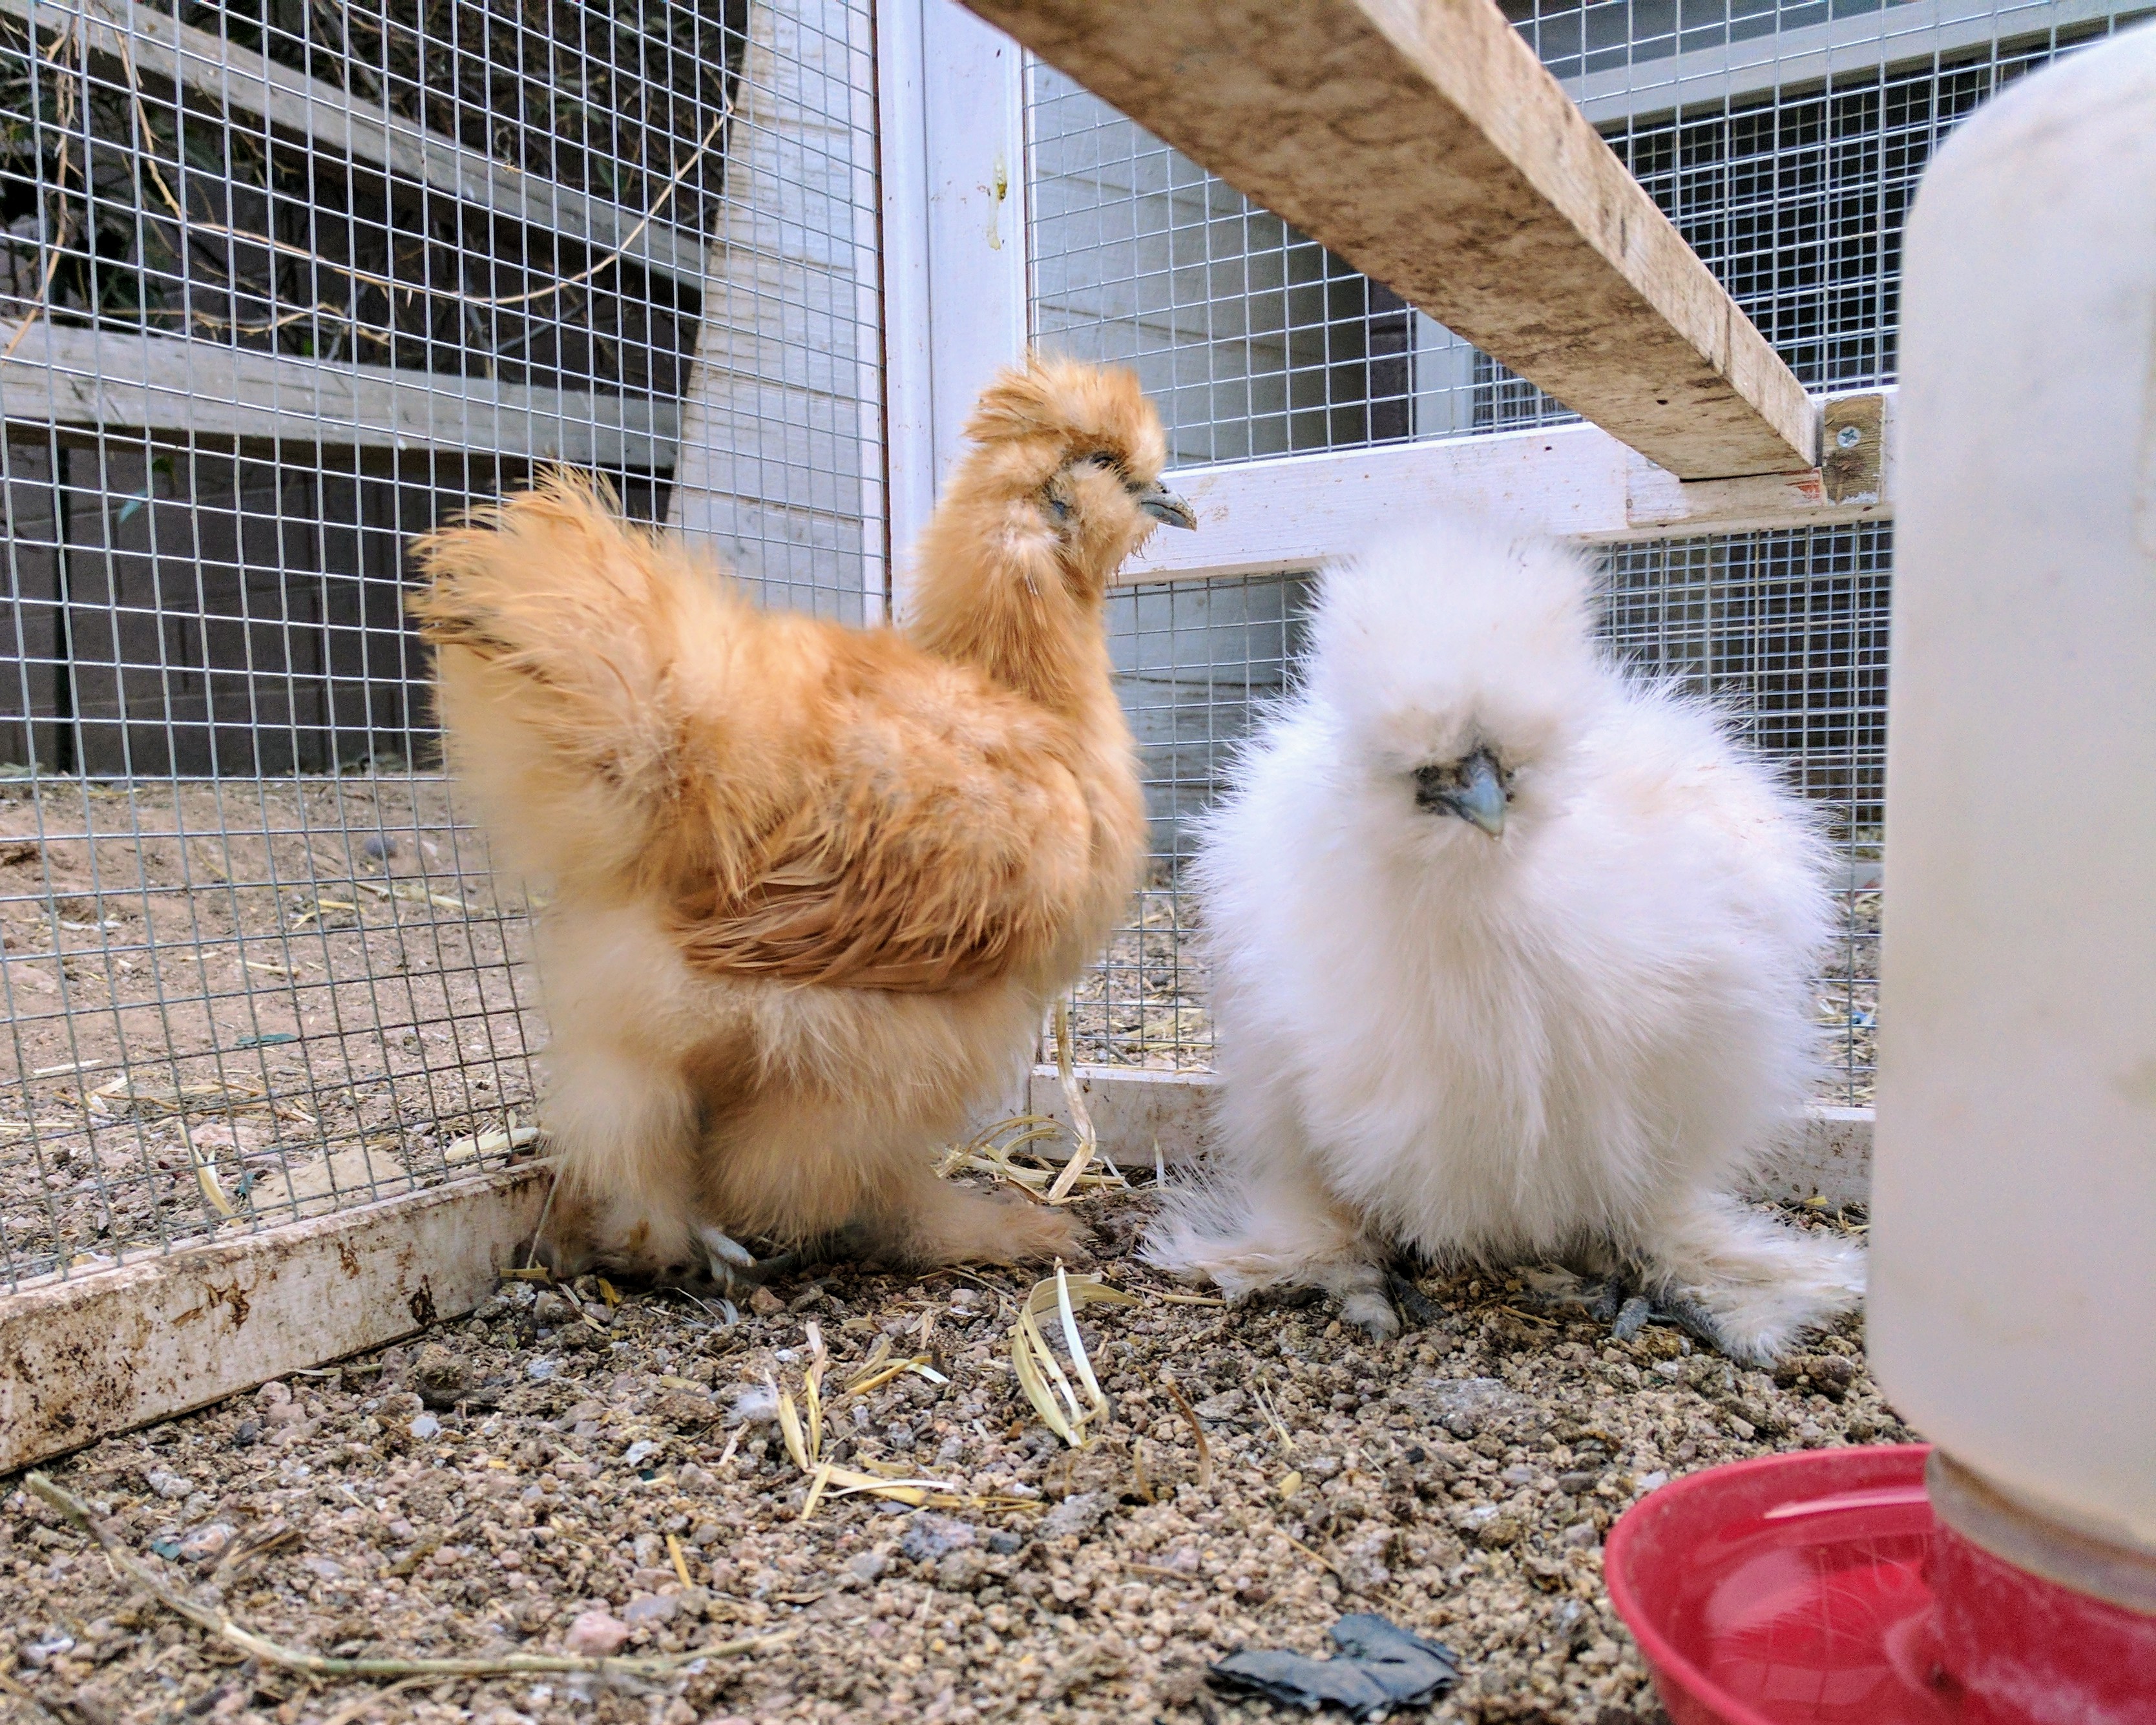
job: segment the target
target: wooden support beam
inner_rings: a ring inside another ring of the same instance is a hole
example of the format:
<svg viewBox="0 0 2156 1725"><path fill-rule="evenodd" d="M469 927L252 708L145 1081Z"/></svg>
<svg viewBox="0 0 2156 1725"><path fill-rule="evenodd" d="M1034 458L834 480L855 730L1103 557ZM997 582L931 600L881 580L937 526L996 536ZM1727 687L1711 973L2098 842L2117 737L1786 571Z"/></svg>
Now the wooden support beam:
<svg viewBox="0 0 2156 1725"><path fill-rule="evenodd" d="M1076 1068L1075 1076L1103 1150L1127 1173L1152 1168L1156 1148L1163 1165L1172 1168L1195 1159L1206 1142L1218 1078L1207 1072L1163 1072L1135 1068L1086 1066ZM1749 1194L1770 1200L1799 1202L1818 1197L1831 1207L1869 1204L1872 1110L1820 1106L1810 1109L1781 1153L1763 1167ZM1050 1118L1068 1128L1068 1107L1055 1067L1045 1065L1034 1068L1027 1105L1029 1111ZM1040 1147L1053 1153L1055 1142Z"/></svg>
<svg viewBox="0 0 2156 1725"><path fill-rule="evenodd" d="M318 80L132 0L0 0L0 10L45 30L79 27L88 50L125 69L188 88L226 107L252 113L322 148L380 167L396 177L433 188L527 227L557 234L605 252L621 250L626 261L694 284L702 280L706 249L701 238L657 219L644 223L643 214L536 177Z"/></svg>
<svg viewBox="0 0 2156 1725"><path fill-rule="evenodd" d="M218 439L265 439L318 446L404 449L437 449L518 459L657 470L672 468L679 441L680 404L670 401L502 384L489 379L386 367L331 364L180 337L59 326L39 321L0 362L0 412L11 424L74 426ZM17 325L0 322L0 348L13 337Z"/></svg>
<svg viewBox="0 0 2156 1725"><path fill-rule="evenodd" d="M203 1406L285 1373L377 1346L472 1309L535 1231L549 1180L545 1169L529 1165L0 1296L0 1476L126 1430Z"/></svg>
<svg viewBox="0 0 2156 1725"><path fill-rule="evenodd" d="M1681 480L1710 480L1802 472L1815 465L1817 428L1804 389L1490 0L966 0L966 4L1145 127Z"/></svg>
<svg viewBox="0 0 2156 1725"><path fill-rule="evenodd" d="M1682 483L1593 425L1577 425L1182 470L1168 480L1196 509L1201 530L1193 534L1156 534L1116 577L1124 584L1312 570L1387 528L1440 511L1470 512L1526 531L1592 544L1841 524L1892 516L1892 391L1830 400L1825 406L1830 441L1853 426L1857 443L1835 449L1825 473Z"/></svg>

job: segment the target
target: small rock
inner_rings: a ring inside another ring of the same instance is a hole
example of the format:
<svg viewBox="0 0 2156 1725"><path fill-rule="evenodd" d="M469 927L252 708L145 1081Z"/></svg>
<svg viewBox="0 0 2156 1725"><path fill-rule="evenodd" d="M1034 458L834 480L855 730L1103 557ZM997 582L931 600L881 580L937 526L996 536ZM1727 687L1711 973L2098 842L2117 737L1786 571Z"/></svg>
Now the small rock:
<svg viewBox="0 0 2156 1725"><path fill-rule="evenodd" d="M234 1530L228 1525L220 1522L213 1522L198 1528L182 1537L177 1546L177 1554L183 1561L201 1562L219 1556L228 1545Z"/></svg>
<svg viewBox="0 0 2156 1725"><path fill-rule="evenodd" d="M536 1382L547 1381L555 1375L558 1368L557 1362L546 1358L536 1358L528 1362L524 1368L527 1379Z"/></svg>
<svg viewBox="0 0 2156 1725"><path fill-rule="evenodd" d="M571 1625L565 1638L565 1650L572 1656L583 1657L607 1657L617 1653L630 1636L630 1627L603 1609L590 1609L580 1615Z"/></svg>
<svg viewBox="0 0 2156 1725"><path fill-rule="evenodd" d="M1242 1413L1247 1404L1248 1397L1242 1389L1231 1389L1196 1404L1194 1410L1201 1419L1211 1420L1228 1420Z"/></svg>
<svg viewBox="0 0 2156 1725"><path fill-rule="evenodd" d="M1393 1578L1388 1562L1398 1537L1390 1527L1378 1527L1364 1531L1336 1546L1335 1560L1342 1584L1360 1593L1374 1593L1389 1584Z"/></svg>
<svg viewBox="0 0 2156 1725"><path fill-rule="evenodd" d="M194 1488L192 1480L163 1469L152 1469L145 1475L145 1481L150 1489L161 1499L177 1500L185 1498Z"/></svg>
<svg viewBox="0 0 2156 1725"><path fill-rule="evenodd" d="M648 1459L659 1454L663 1445L651 1440L640 1440L630 1444L622 1455L622 1465L631 1469L641 1467Z"/></svg>
<svg viewBox="0 0 2156 1725"><path fill-rule="evenodd" d="M1560 1543L1567 1548L1589 1549L1599 1542L1599 1532L1592 1520L1577 1522L1564 1529L1560 1537Z"/></svg>
<svg viewBox="0 0 2156 1725"><path fill-rule="evenodd" d="M412 1438L417 1441L429 1441L439 1435L442 1429L439 1421L430 1414L423 1413L412 1420L408 1429Z"/></svg>
<svg viewBox="0 0 2156 1725"><path fill-rule="evenodd" d="M1501 1514L1487 1521L1480 1529L1476 1536L1481 1545L1486 1548L1502 1548L1517 1543L1523 1532L1520 1522L1511 1515Z"/></svg>
<svg viewBox="0 0 2156 1725"><path fill-rule="evenodd" d="M540 1291L536 1296L532 1308L532 1316L540 1327L556 1327L567 1322L574 1315L567 1298L557 1292L549 1290Z"/></svg>
<svg viewBox="0 0 2156 1725"><path fill-rule="evenodd" d="M32 1669L40 1669L74 1648L76 1643L74 1638L64 1635L55 1635L48 1638L24 1644L20 1650L23 1663Z"/></svg>
<svg viewBox="0 0 2156 1725"><path fill-rule="evenodd" d="M720 1409L709 1396L696 1392L675 1389L661 1398L654 1411L657 1417L680 1429L688 1430L711 1424L719 1418Z"/></svg>
<svg viewBox="0 0 2156 1725"><path fill-rule="evenodd" d="M849 1574L865 1584L871 1584L881 1578L889 1568L888 1559L883 1553L872 1550L858 1553L849 1560L845 1567Z"/></svg>
<svg viewBox="0 0 2156 1725"><path fill-rule="evenodd" d="M1083 1538L1093 1532L1106 1518L1112 1507L1113 1499L1105 1491L1084 1492L1066 1497L1044 1517L1040 1525L1041 1536L1048 1539L1072 1535Z"/></svg>
<svg viewBox="0 0 2156 1725"><path fill-rule="evenodd" d="M300 1558L300 1566L325 1582L334 1582L343 1579L346 1573L343 1566L333 1559L317 1555L309 1554Z"/></svg>
<svg viewBox="0 0 2156 1725"><path fill-rule="evenodd" d="M1008 1530L996 1530L988 1534L986 1542L987 1548L990 1553L999 1555L1012 1555L1022 1549L1025 1543L1024 1536L1015 1532Z"/></svg>
<svg viewBox="0 0 2156 1725"><path fill-rule="evenodd" d="M752 1312L759 1316L767 1317L778 1314L786 1310L785 1303L767 1287L759 1285L752 1293L748 1303Z"/></svg>
<svg viewBox="0 0 2156 1725"><path fill-rule="evenodd" d="M259 1406L268 1408L288 1404L293 1399L290 1388L280 1380L270 1380L259 1386L255 1394L255 1399Z"/></svg>
<svg viewBox="0 0 2156 1725"><path fill-rule="evenodd" d="M252 1419L247 1419L241 1421L234 1434L234 1447L248 1447L259 1441L262 1429L259 1422Z"/></svg>
<svg viewBox="0 0 2156 1725"><path fill-rule="evenodd" d="M1477 1378L1460 1379L1419 1379L1394 1394L1394 1399L1421 1419L1442 1426L1457 1439L1472 1438L1488 1428L1527 1419L1537 1411L1528 1399L1496 1378Z"/></svg>
<svg viewBox="0 0 2156 1725"><path fill-rule="evenodd" d="M901 1553L915 1562L933 1562L955 1551L975 1545L979 1538L978 1530L969 1523L930 1512L921 1512L911 1517L900 1542Z"/></svg>
<svg viewBox="0 0 2156 1725"><path fill-rule="evenodd" d="M437 1409L450 1409L470 1393L470 1373L467 1360L438 1343L429 1343L422 1348L413 1372L413 1385L427 1406Z"/></svg>
<svg viewBox="0 0 2156 1725"><path fill-rule="evenodd" d="M631 1627L665 1623L674 1620L679 1608L678 1601L671 1596L647 1594L634 1597L623 1609L620 1620Z"/></svg>
<svg viewBox="0 0 2156 1725"><path fill-rule="evenodd" d="M384 834L368 834L362 839L361 847L363 855L377 861L394 857L398 855L398 845L395 838Z"/></svg>

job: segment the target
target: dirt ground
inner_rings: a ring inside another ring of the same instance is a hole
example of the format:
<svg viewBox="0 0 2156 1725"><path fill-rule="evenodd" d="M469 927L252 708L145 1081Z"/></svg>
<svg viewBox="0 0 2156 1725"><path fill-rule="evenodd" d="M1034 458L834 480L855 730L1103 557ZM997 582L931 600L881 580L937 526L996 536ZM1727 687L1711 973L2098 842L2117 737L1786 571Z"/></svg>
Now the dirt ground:
<svg viewBox="0 0 2156 1725"><path fill-rule="evenodd" d="M1342 1612L1374 1609L1457 1651L1465 1676L1431 1719L1642 1725L1661 1716L1601 1582L1601 1537L1615 1514L1670 1475L1776 1450L1909 1438L1870 1382L1855 1319L1772 1373L1741 1369L1656 1326L1625 1344L1582 1314L1538 1309L1517 1281L1430 1278L1401 1340L1373 1346L1321 1306L1196 1304L1127 1255L1149 1202L1140 1190L1088 1199L1101 1277L1138 1301L1085 1311L1081 1333L1113 1409L1081 1452L1066 1449L1019 1393L1008 1342L1029 1275L948 1271L919 1281L841 1271L783 1282L737 1322L682 1296L508 1283L475 1314L409 1342L92 1448L52 1470L169 1583L285 1645L338 1656L497 1654L626 1637L630 1654L762 1633L788 1639L652 1681L528 1676L412 1683L304 1681L207 1640L121 1580L87 1540L11 1484L0 1517L0 1716L108 1725L203 1718L349 1725L360 1719L665 1725L755 1720L1254 1721L1292 1716L1209 1691L1206 1665L1243 1645L1316 1651ZM803 1376L825 1348L820 1463L936 1484L927 1507L829 1493L804 1517L810 1482L773 1418L774 1388L806 1406ZM1798 1225L1852 1227L1852 1219L1795 1214Z"/></svg>

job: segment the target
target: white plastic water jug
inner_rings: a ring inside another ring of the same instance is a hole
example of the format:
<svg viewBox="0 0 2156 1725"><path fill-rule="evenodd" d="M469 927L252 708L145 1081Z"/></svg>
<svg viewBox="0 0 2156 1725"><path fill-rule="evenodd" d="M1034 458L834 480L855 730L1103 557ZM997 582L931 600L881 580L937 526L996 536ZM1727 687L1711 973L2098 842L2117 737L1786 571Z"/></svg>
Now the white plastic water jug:
<svg viewBox="0 0 2156 1725"><path fill-rule="evenodd" d="M1995 100L1948 141L1923 182L1907 234L1887 810L1887 867L1869 1345L1887 1394L1959 1466L2067 1541L2087 1535L2133 1569L2156 1555L2156 27L2141 27L2078 54Z"/></svg>

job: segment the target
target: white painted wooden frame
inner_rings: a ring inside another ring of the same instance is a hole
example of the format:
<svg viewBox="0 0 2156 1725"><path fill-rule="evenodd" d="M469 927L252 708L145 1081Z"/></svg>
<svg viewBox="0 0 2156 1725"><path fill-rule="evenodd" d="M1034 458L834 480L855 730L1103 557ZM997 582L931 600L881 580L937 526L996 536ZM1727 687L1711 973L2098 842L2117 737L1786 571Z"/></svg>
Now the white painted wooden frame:
<svg viewBox="0 0 2156 1725"><path fill-rule="evenodd" d="M1015 43L951 0L879 0L876 9L884 226L886 435L894 599L902 606L912 544L932 511L939 484L963 443L963 427L976 397L996 370L1023 357L1027 340L1026 176L1022 52Z"/></svg>

